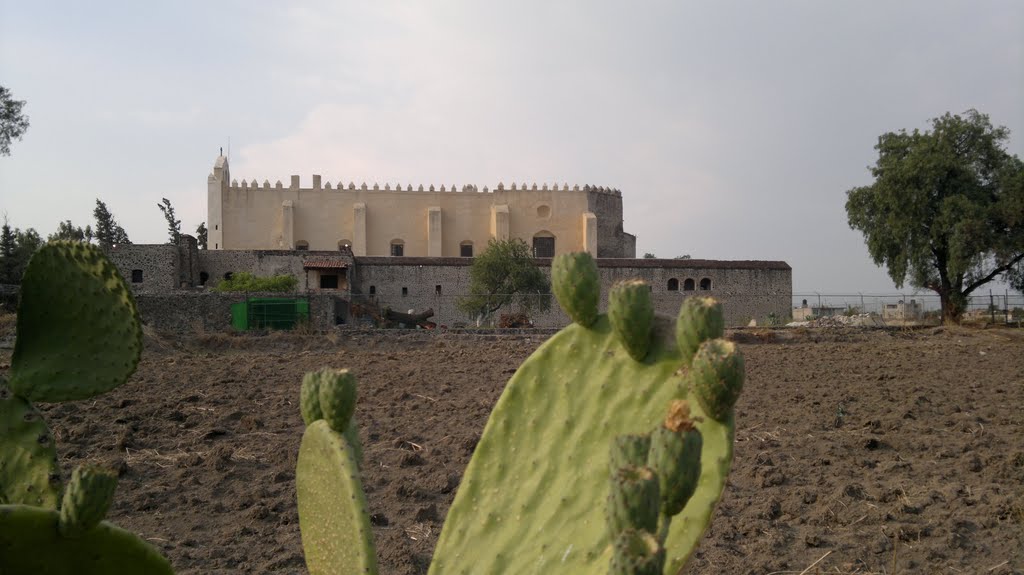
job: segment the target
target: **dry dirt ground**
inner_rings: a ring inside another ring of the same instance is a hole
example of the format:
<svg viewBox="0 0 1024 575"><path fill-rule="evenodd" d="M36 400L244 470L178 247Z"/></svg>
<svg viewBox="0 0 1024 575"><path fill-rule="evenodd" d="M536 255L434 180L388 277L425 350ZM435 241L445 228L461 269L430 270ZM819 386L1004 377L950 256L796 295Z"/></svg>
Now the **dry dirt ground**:
<svg viewBox="0 0 1024 575"><path fill-rule="evenodd" d="M806 573L1024 573L1024 333L1020 330L937 329L925 331L786 330L733 333L747 357L748 381L737 409L735 468L711 528L685 573L771 574ZM100 461L119 466L122 476L111 520L148 538L166 554L180 573L304 573L294 489L294 465L303 427L296 402L302 373L325 366L354 368L362 380L357 414L365 447L365 481L382 574L424 574L450 502L490 410L508 378L544 338L377 333L360 335L233 337L217 334L172 339L149 334L143 362L128 384L94 400L43 407L58 442L64 474L83 461ZM0 349L0 373L6 371L11 351Z"/></svg>

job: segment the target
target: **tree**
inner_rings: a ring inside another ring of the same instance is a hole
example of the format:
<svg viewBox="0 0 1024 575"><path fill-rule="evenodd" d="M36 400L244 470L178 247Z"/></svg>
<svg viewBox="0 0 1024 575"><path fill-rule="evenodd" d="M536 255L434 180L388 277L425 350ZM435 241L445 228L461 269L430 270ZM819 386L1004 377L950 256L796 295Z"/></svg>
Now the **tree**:
<svg viewBox="0 0 1024 575"><path fill-rule="evenodd" d="M80 227L74 226L71 220L65 220L59 224L56 232L48 236L48 241L66 240L71 241L78 241L91 243L93 236L93 230L88 224L84 229Z"/></svg>
<svg viewBox="0 0 1024 575"><path fill-rule="evenodd" d="M29 119L22 111L25 101L14 100L7 88L0 86L0 156L10 156L10 145L13 140L20 140L29 126Z"/></svg>
<svg viewBox="0 0 1024 575"><path fill-rule="evenodd" d="M2 227L0 230L0 284L15 284L19 283L15 273L18 263L16 259L17 245L17 238L15 233L10 226L7 218L5 214Z"/></svg>
<svg viewBox="0 0 1024 575"><path fill-rule="evenodd" d="M684 255L677 256L673 259L678 260L688 260L692 257L688 254L682 254Z"/></svg>
<svg viewBox="0 0 1024 575"><path fill-rule="evenodd" d="M986 115L970 109L964 116L946 114L931 121L932 130L882 134L875 148L880 156L871 171L875 183L847 191L846 209L850 227L862 232L874 263L885 266L898 288L908 281L914 287L932 290L939 294L945 322L956 322L964 310L970 293L1000 276L1011 281L1024 256L1024 161L1007 153L1004 146L1010 135L1005 127L994 128Z"/></svg>
<svg viewBox="0 0 1024 575"><path fill-rule="evenodd" d="M648 252L643 254L643 259L656 259L656 258L655 254Z"/></svg>
<svg viewBox="0 0 1024 575"><path fill-rule="evenodd" d="M116 221L108 209L104 202L96 198L96 206L93 213L96 221L95 235L98 245L104 249L110 249L117 245L131 244L125 231Z"/></svg>
<svg viewBox="0 0 1024 575"><path fill-rule="evenodd" d="M470 295L460 299L458 307L471 317L486 318L505 306L517 306L522 312L547 311L551 307L550 283L547 277L536 265L532 257L530 246L520 239L496 241L492 239L485 250L474 259L470 269Z"/></svg>
<svg viewBox="0 0 1024 575"><path fill-rule="evenodd" d="M205 222L201 222L196 230L197 238L197 243L199 248L204 250L208 249L208 230L205 224Z"/></svg>
<svg viewBox="0 0 1024 575"><path fill-rule="evenodd" d="M157 204L168 224L169 239L169 243L176 245L179 243L180 237L181 221L175 219L175 212L170 202L167 198L162 198L162 203Z"/></svg>

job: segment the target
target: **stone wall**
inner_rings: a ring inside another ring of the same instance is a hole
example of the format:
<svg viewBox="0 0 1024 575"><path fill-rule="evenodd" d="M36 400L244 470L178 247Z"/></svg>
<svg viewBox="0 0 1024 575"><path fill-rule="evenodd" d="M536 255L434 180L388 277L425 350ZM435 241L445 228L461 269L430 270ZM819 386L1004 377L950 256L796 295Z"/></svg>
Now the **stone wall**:
<svg viewBox="0 0 1024 575"><path fill-rule="evenodd" d="M606 310L608 291L615 282L624 279L641 278L652 286L652 298L658 313L675 316L684 298L694 295L711 296L722 302L727 324L731 326L745 325L752 319L763 321L770 313L781 319L789 316L792 288L792 269L783 262L694 260L624 259L600 259L598 265L602 288L601 310ZM434 309L436 323L451 326L472 321L458 309L458 300L469 292L469 261L459 258L384 258L356 257L352 301L373 299L376 303L401 311ZM550 312L535 314L532 318L537 327L561 327L569 322L553 299ZM540 259L536 263L550 276L550 260ZM710 280L710 289L700 290L701 280ZM693 280L694 290L686 291L687 279ZM675 289L670 289L670 280L674 280Z"/></svg>
<svg viewBox="0 0 1024 575"><path fill-rule="evenodd" d="M335 325L336 298L329 294L304 293L296 294L264 293L265 294L218 293L199 290L178 290L173 293L140 293L134 296L145 324L157 330L177 332L226 331L231 329L231 305L249 299L267 297L278 298L285 297L308 298L309 302L311 328L318 330L332 329Z"/></svg>
<svg viewBox="0 0 1024 575"><path fill-rule="evenodd" d="M180 255L178 247L173 245L129 245L116 246L108 252L109 256L135 294L148 293L154 294L172 292L180 287Z"/></svg>
<svg viewBox="0 0 1024 575"><path fill-rule="evenodd" d="M598 228L598 241L596 258L635 258L635 236L624 232L623 225L623 207L621 194L617 194L593 190L588 187L588 209L596 215Z"/></svg>

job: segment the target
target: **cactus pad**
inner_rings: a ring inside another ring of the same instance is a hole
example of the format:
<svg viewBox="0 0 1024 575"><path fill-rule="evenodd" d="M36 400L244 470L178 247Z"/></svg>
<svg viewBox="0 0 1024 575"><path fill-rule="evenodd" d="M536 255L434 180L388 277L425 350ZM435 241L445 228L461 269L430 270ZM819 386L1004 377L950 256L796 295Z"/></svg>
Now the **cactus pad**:
<svg viewBox="0 0 1024 575"><path fill-rule="evenodd" d="M613 441L610 456L609 471L613 476L622 467L632 466L639 467L647 465L649 451L651 444L650 435L623 435L616 437Z"/></svg>
<svg viewBox="0 0 1024 575"><path fill-rule="evenodd" d="M676 338L685 361L690 361L703 341L720 338L724 335L724 317L721 304L709 297L689 297L684 300L679 313L676 328Z"/></svg>
<svg viewBox="0 0 1024 575"><path fill-rule="evenodd" d="M113 472L95 467L80 466L75 469L65 491L59 515L59 527L62 535L66 537L77 537L97 526L105 517L112 501L117 484L117 476Z"/></svg>
<svg viewBox="0 0 1024 575"><path fill-rule="evenodd" d="M703 439L700 479L689 504L673 520L664 545L666 554L664 573L673 575L681 568L701 537L723 489L732 458L733 426L731 411L722 421L705 417L679 370L685 363L675 340L671 319L655 317L648 352L643 362L634 361L620 343L607 316L601 316L588 328L573 323L548 340L513 375L492 413L462 481L437 544L430 575L482 573L606 573L611 560L612 542L606 530L603 504L608 494L610 446L619 434L645 434L662 423L671 400L690 398L693 419Z"/></svg>
<svg viewBox="0 0 1024 575"><path fill-rule="evenodd" d="M58 530L59 515L57 511L24 505L0 505L0 573L45 573L49 575L102 575L128 573L151 575L172 575L171 565L154 548L137 536L104 521L76 538L63 537Z"/></svg>
<svg viewBox="0 0 1024 575"><path fill-rule="evenodd" d="M29 402L11 393L0 378L0 504L23 504L55 509L60 499L61 485L55 443L41 415Z"/></svg>
<svg viewBox="0 0 1024 575"><path fill-rule="evenodd" d="M723 421L732 413L732 408L739 396L743 385L745 370L743 357L736 348L734 343L721 339L703 342L694 358L690 375L696 395L702 407L707 414L718 421Z"/></svg>
<svg viewBox="0 0 1024 575"><path fill-rule="evenodd" d="M629 529L634 529L653 532L657 526L660 506L659 481L653 470L647 467L622 467L611 478L611 491L606 508L607 523L610 533L617 534Z"/></svg>
<svg viewBox="0 0 1024 575"><path fill-rule="evenodd" d="M596 264L588 252L562 253L554 258L551 266L552 290L561 306L574 321L584 327L590 326L597 318L599 311L600 285Z"/></svg>
<svg viewBox="0 0 1024 575"><path fill-rule="evenodd" d="M21 298L17 319L17 337L11 362L10 387L14 393L32 401L56 402L88 398L120 386L134 372L142 349L142 334L138 312L132 296L119 272L97 247L79 242L51 242L39 250L30 261L21 284Z"/></svg>
<svg viewBox="0 0 1024 575"><path fill-rule="evenodd" d="M367 506L361 485L357 461L352 447L343 435L333 430L326 420L318 420L308 426L302 439L296 471L296 484L301 533L307 566L311 575L331 574L344 575L376 574L377 569Z"/></svg>
<svg viewBox="0 0 1024 575"><path fill-rule="evenodd" d="M326 369L321 371L306 374L304 381L313 378L318 381L319 407L323 417L330 425L332 429L340 433L345 432L348 428L354 413L357 396L356 383L355 377L346 369L337 370L331 369Z"/></svg>
<svg viewBox="0 0 1024 575"><path fill-rule="evenodd" d="M619 282L612 287L609 296L608 316L622 344L634 360L641 361L645 358L650 348L654 314L649 285L640 280L629 280Z"/></svg>

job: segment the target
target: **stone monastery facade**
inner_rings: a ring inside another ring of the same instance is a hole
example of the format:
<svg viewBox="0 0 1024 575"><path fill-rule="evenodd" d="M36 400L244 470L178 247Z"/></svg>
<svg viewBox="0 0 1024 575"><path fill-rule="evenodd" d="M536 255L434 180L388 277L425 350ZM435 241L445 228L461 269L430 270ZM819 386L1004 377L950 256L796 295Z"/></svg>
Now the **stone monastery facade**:
<svg viewBox="0 0 1024 575"><path fill-rule="evenodd" d="M300 250L329 251L349 247L354 256L471 257L484 249L490 239L520 238L533 247L536 257L550 257L564 252L587 251L599 258L635 258L635 236L623 231L622 196L618 190L588 186L510 185L499 184L494 190L474 186L429 188L384 184L362 185L323 182L320 175L313 175L310 187L301 187L299 175L292 175L289 185L231 180L228 158L219 155L208 178L208 245L211 250Z"/></svg>

